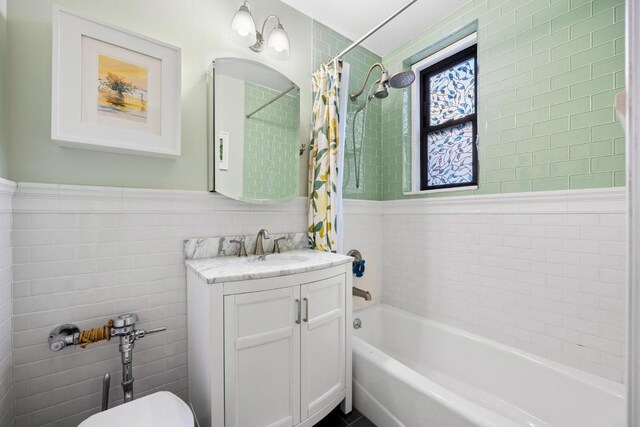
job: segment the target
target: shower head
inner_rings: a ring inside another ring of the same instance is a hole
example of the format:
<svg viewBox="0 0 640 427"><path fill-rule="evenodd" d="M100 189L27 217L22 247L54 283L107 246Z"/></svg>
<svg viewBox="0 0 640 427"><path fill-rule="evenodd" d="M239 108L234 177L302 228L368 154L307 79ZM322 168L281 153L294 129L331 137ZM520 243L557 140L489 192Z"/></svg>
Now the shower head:
<svg viewBox="0 0 640 427"><path fill-rule="evenodd" d="M375 98L382 99L388 97L388 90L387 90L389 78L389 74L387 70L383 68L380 79L377 82L378 86L374 94Z"/></svg>
<svg viewBox="0 0 640 427"><path fill-rule="evenodd" d="M404 70L397 73L392 76L391 77L388 82L391 87L397 89L401 88L405 88L412 84L415 80L415 73L411 70Z"/></svg>
<svg viewBox="0 0 640 427"><path fill-rule="evenodd" d="M387 86L384 81L380 81L376 90L373 95L375 98L382 99L387 97L388 93Z"/></svg>
<svg viewBox="0 0 640 427"><path fill-rule="evenodd" d="M377 82L378 86L373 95L375 98L382 99L388 97L388 88L390 87L398 89L407 87L413 83L415 79L415 75L413 71L409 70L404 70L389 77L389 73L382 63L375 63L370 68L366 76L365 81L361 89L357 92L350 94L350 100L355 101L362 94L366 86L368 80L374 68L379 67L381 70L381 74L380 78Z"/></svg>

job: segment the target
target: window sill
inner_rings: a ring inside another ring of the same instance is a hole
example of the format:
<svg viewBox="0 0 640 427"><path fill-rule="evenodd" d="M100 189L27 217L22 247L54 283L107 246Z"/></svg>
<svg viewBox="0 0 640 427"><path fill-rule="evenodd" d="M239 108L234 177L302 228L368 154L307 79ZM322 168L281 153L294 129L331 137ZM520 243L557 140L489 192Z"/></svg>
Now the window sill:
<svg viewBox="0 0 640 427"><path fill-rule="evenodd" d="M474 190L478 189L478 185L473 185L475 186L470 186L458 187L438 189L403 192L403 195L407 196L418 195L438 193L463 191Z"/></svg>

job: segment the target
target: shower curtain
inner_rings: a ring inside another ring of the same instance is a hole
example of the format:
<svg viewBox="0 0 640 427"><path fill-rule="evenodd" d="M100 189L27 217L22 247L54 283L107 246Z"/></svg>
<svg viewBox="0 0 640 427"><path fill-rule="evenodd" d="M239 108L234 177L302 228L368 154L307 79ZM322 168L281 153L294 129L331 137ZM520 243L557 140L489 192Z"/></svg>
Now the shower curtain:
<svg viewBox="0 0 640 427"><path fill-rule="evenodd" d="M342 73L342 61L334 61L331 66L321 65L320 69L314 73L312 78L314 99L310 147L309 154L309 208L308 219L309 247L318 250L332 252L339 251L338 231L342 226L342 202L341 157L342 153L341 138L345 134L340 127L340 92Z"/></svg>

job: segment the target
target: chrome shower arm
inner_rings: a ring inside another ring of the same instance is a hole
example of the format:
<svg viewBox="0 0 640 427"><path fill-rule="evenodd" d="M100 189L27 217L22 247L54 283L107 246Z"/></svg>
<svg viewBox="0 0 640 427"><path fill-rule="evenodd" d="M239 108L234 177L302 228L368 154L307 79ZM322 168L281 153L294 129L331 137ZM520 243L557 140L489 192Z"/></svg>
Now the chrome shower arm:
<svg viewBox="0 0 640 427"><path fill-rule="evenodd" d="M373 70L377 67L381 69L383 73L387 71L386 70L385 68L380 62L373 64L369 69L364 82L360 90L354 93L350 94L350 98L353 102L354 101L362 94L367 85L368 80Z"/></svg>

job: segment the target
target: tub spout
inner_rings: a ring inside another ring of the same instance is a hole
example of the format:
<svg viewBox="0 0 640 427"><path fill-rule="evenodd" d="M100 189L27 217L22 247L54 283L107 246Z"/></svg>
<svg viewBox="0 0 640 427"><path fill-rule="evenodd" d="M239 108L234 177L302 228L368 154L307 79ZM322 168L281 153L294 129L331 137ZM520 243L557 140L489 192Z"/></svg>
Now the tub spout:
<svg viewBox="0 0 640 427"><path fill-rule="evenodd" d="M371 293L362 289L353 286L352 291L352 295L358 297L362 298L366 301L371 301L372 299Z"/></svg>

